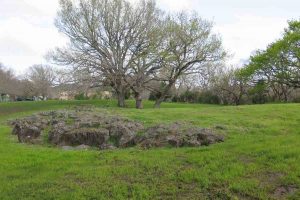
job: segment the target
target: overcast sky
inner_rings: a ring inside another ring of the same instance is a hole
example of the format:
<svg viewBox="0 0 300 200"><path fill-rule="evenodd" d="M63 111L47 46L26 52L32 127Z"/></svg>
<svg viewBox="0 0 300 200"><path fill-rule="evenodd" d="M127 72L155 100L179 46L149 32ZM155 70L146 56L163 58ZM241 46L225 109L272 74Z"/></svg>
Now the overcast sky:
<svg viewBox="0 0 300 200"><path fill-rule="evenodd" d="M222 37L225 48L234 55L228 62L230 63L239 64L246 60L252 52L258 49L263 49L268 44L281 36L283 30L287 25L287 20L300 18L300 0L199 0L157 0L158 6L167 11L194 10L202 17L214 21L215 25L214 31ZM28 67L34 64L46 64L44 57L48 50L65 44L66 40L63 35L58 32L53 24L58 8L58 0L0 0L0 62L6 66L14 69L17 73L21 73Z"/></svg>

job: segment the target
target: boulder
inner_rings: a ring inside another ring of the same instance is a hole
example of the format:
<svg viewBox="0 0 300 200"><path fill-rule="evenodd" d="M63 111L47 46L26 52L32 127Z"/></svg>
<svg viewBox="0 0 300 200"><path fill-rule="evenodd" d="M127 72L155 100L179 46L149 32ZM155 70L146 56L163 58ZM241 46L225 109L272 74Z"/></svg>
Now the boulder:
<svg viewBox="0 0 300 200"><path fill-rule="evenodd" d="M41 134L41 129L33 125L24 123L16 123L14 126L12 133L13 134L17 135L18 137L19 142L22 142L35 143L35 141Z"/></svg>
<svg viewBox="0 0 300 200"><path fill-rule="evenodd" d="M64 150L68 151L76 149L74 147L70 146L62 146L61 148Z"/></svg>
<svg viewBox="0 0 300 200"><path fill-rule="evenodd" d="M103 150L113 150L118 148L112 144L108 144L104 143L105 144L100 145L100 149Z"/></svg>
<svg viewBox="0 0 300 200"><path fill-rule="evenodd" d="M135 143L135 139L137 132L143 128L143 127L141 124L132 122L126 122L128 123L118 121L109 125L109 134L110 138L113 142L116 147L124 148L126 147L133 146Z"/></svg>
<svg viewBox="0 0 300 200"><path fill-rule="evenodd" d="M83 145L96 146L98 147L103 144L106 143L109 138L109 131L106 129L93 129L83 128L71 130L67 127L62 127L62 125L58 125L60 126L57 126L49 132L49 142L58 145L72 145L70 146L79 145Z"/></svg>
<svg viewBox="0 0 300 200"><path fill-rule="evenodd" d="M76 146L75 149L78 150L87 150L91 148L89 145L78 145L80 146Z"/></svg>
<svg viewBox="0 0 300 200"><path fill-rule="evenodd" d="M133 121L116 116L111 116L107 115L92 113L87 113L79 111L75 112L70 112L66 115L65 113L63 118L56 117L62 115L55 113L51 119L50 125L51 129L49 133L49 142L56 145L87 145L100 147L102 149L110 149L118 147L123 148L134 145L134 139L137 132L144 128L142 125Z"/></svg>
<svg viewBox="0 0 300 200"><path fill-rule="evenodd" d="M209 129L194 127L191 125L176 123L166 125L158 125L147 129L145 135L137 139L137 142L141 147L146 148L157 147L170 146L174 147L193 146L191 147L197 146L208 145L223 141L224 140L223 136L215 134Z"/></svg>

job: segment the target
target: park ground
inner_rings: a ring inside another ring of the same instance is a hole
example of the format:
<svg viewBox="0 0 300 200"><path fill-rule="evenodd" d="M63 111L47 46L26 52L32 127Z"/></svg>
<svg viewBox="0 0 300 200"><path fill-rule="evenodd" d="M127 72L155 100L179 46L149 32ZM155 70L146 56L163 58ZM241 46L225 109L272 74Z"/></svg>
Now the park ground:
<svg viewBox="0 0 300 200"><path fill-rule="evenodd" d="M153 102L145 102L145 109L137 110L133 108L134 102L128 101L128 108L117 108L114 101L57 101L0 103L0 199L137 199L300 199L300 104L278 104L230 106L164 103L161 109L152 109ZM75 105L92 105L103 111L121 115L142 122L146 125L179 121L187 121L199 126L208 128L223 127L217 131L226 135L225 142L205 147L191 148L163 148L144 150L137 148L104 151L94 150L75 150L67 151L49 146L20 144L15 136L11 135L11 128L7 124L7 120L29 115L35 112L71 108Z"/></svg>

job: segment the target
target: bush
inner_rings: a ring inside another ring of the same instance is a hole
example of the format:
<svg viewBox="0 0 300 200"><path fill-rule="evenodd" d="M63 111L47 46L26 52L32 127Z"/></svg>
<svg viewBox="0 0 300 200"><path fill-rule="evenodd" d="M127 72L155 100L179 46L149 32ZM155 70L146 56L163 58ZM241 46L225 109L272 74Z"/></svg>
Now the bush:
<svg viewBox="0 0 300 200"><path fill-rule="evenodd" d="M198 101L196 102L200 103L213 104L220 104L220 100L218 96L216 95L211 91L204 91L200 93L198 97Z"/></svg>
<svg viewBox="0 0 300 200"><path fill-rule="evenodd" d="M249 94L250 98L254 104L263 104L267 102L268 102L267 91L267 85L264 80L260 80L253 88L249 90Z"/></svg>
<svg viewBox="0 0 300 200"><path fill-rule="evenodd" d="M74 99L75 97L75 100L89 100L89 97L84 94L85 93L82 93L75 95Z"/></svg>
<svg viewBox="0 0 300 200"><path fill-rule="evenodd" d="M174 96L172 99L173 102L180 102L193 103L197 103L214 104L219 104L220 102L220 100L218 96L216 95L211 91L205 90L207 91L187 91L179 95Z"/></svg>

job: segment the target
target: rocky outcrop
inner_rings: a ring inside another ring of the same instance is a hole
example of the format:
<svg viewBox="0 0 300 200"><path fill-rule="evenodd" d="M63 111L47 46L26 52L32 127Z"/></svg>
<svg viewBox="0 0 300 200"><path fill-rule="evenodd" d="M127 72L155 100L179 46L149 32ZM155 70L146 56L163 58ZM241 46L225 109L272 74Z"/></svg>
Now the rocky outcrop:
<svg viewBox="0 0 300 200"><path fill-rule="evenodd" d="M196 127L190 124L183 123L161 124L145 129L141 123L118 116L89 111L76 110L74 111L58 111L44 112L36 115L13 121L11 124L13 128L12 134L17 135L20 142L31 143L36 143L36 141L42 141L41 138L48 138L48 142L54 145L77 149L76 146L85 147L97 147L101 149L106 149L125 148L138 145L143 148L160 147L181 147L188 146L193 147L213 144L224 140L223 136L214 133L209 129Z"/></svg>
<svg viewBox="0 0 300 200"><path fill-rule="evenodd" d="M194 127L188 124L180 123L175 123L167 125L163 124L148 128L143 136L139 137L137 142L142 148L161 147L165 146L180 147L187 146L192 147L199 146L208 145L224 141L224 137L220 135L214 133L209 129Z"/></svg>
<svg viewBox="0 0 300 200"><path fill-rule="evenodd" d="M13 135L17 135L19 142L36 143L40 142L40 136L42 131L46 125L44 127L41 120L39 123L37 119L34 115L33 117L24 118L23 120L17 120L13 122L12 121L13 128L12 133Z"/></svg>
<svg viewBox="0 0 300 200"><path fill-rule="evenodd" d="M56 145L70 146L83 145L96 146L98 147L107 142L109 138L109 133L107 129L98 129L90 128L92 129L84 128L69 130L65 128L61 128L61 126L55 126L49 133L49 142Z"/></svg>

